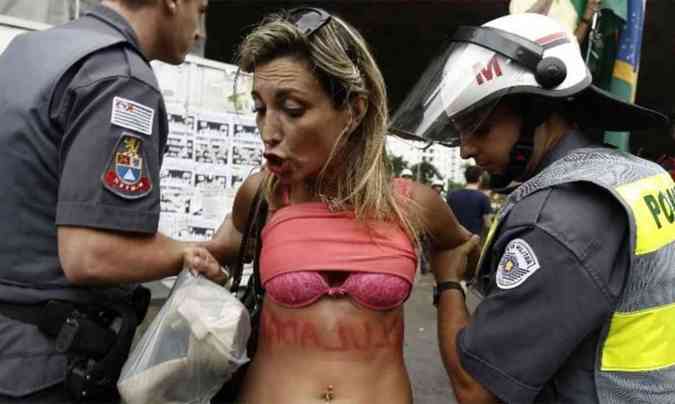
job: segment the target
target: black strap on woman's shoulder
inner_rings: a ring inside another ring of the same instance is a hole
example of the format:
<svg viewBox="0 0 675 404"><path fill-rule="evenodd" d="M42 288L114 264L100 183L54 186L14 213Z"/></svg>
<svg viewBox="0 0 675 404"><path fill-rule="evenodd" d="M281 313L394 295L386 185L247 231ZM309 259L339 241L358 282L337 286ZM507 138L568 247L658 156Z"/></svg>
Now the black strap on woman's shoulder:
<svg viewBox="0 0 675 404"><path fill-rule="evenodd" d="M261 295L265 292L262 287L260 275L260 256L262 244L261 239L261 233L267 217L268 207L267 203L264 198L260 198L260 202L258 206L258 212L254 221L255 241L255 255L253 263L253 267L254 289L257 294Z"/></svg>
<svg viewBox="0 0 675 404"><path fill-rule="evenodd" d="M262 191L264 180L258 188L251 204L243 234L238 256L232 272L233 279L230 290L237 295L243 273L243 266L253 258L253 273L248 285L253 287L256 294L262 294L263 290L261 285L259 273L259 259L261 246L260 235L267 216L268 206ZM253 239L254 245L254 256L250 258L250 243Z"/></svg>

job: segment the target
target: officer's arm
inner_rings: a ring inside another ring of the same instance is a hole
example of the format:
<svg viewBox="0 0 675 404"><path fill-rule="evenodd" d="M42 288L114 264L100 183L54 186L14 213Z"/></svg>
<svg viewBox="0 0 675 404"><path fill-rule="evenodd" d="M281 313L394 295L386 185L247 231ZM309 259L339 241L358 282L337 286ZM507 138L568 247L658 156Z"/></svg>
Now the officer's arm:
<svg viewBox="0 0 675 404"><path fill-rule="evenodd" d="M159 233L152 235L140 233L130 233L69 226L58 226L58 237L59 256L63 271L70 282L81 285L110 284L142 282L160 279L167 276L175 275L182 267L184 250L190 244L171 239Z"/></svg>
<svg viewBox="0 0 675 404"><path fill-rule="evenodd" d="M421 214L433 244L431 263L437 282L448 281L459 281L466 271L467 261L475 264L478 252L478 240L467 230L460 225L449 206L424 187L416 186L414 190L414 198L421 208ZM497 403L496 398L467 373L461 366L456 345L457 333L469 323L469 316L461 293L456 290L449 290L441 293L438 308L438 332L441 355L456 396L459 403Z"/></svg>
<svg viewBox="0 0 675 404"><path fill-rule="evenodd" d="M466 403L487 404L497 403L497 399L463 369L460 361L456 344L458 332L470 322L462 294L457 291L451 290L441 294L438 306L438 329L439 345L442 359L449 376L457 401L462 404Z"/></svg>
<svg viewBox="0 0 675 404"><path fill-rule="evenodd" d="M463 369L458 353L457 338L459 331L469 324L470 318L464 300L464 295L458 290L450 289L441 293L439 297L437 323L440 352L445 367L447 371L456 396L459 403L497 403L495 396L486 389ZM467 264L467 259L477 248L479 239L475 238L452 250L439 251L433 256L432 265L438 283L446 281L453 281L457 282L461 279Z"/></svg>
<svg viewBox="0 0 675 404"><path fill-rule="evenodd" d="M141 70L128 68L126 52L117 48L111 48L90 57L80 69L58 85L65 90L55 92L49 117L64 131L59 146L59 183L56 219L59 257L62 269L69 280L76 284L114 284L153 280L178 273L185 258L196 264L195 252L199 251L202 264L207 262L206 272L198 270L214 281L223 276L215 262L205 251L194 248L195 244L176 241L157 233L160 204L159 169L168 126L160 91L148 81L128 74Z"/></svg>

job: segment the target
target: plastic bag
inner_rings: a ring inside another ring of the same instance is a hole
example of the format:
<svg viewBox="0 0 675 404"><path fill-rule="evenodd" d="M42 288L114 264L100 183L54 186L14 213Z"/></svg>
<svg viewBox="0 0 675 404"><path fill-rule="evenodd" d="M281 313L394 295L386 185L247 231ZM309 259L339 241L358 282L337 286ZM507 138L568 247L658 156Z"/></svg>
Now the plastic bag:
<svg viewBox="0 0 675 404"><path fill-rule="evenodd" d="M201 276L196 277L185 268L178 277L167 300L126 361L117 384L121 397L126 404L149 404L153 403L170 404L207 404L238 368L249 360L246 354L247 341L251 332L250 318L246 308L227 289Z"/></svg>

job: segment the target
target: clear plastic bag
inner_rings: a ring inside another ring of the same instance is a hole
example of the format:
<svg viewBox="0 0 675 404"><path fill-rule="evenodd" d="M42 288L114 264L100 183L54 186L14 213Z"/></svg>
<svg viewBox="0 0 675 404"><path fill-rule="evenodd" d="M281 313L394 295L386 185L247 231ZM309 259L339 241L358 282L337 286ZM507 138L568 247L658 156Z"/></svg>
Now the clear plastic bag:
<svg viewBox="0 0 675 404"><path fill-rule="evenodd" d="M251 332L250 318L246 308L225 288L201 276L195 276L185 268L178 277L167 300L130 355L123 368L117 386L124 403L129 404L208 404L210 400L239 367L249 360L246 354L247 342Z"/></svg>

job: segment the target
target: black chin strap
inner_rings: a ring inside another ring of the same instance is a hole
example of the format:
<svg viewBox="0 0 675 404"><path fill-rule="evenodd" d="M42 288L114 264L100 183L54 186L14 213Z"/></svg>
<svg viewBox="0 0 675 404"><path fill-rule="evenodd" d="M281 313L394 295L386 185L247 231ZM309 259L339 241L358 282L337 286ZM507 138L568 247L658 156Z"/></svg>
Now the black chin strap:
<svg viewBox="0 0 675 404"><path fill-rule="evenodd" d="M535 130L547 119L553 110L553 103L545 99L534 97L530 97L522 100L521 108L523 119L523 124L521 129L519 138L510 151L509 162L504 173L500 175L492 175L490 178L490 186L495 192L502 193L508 193L511 189L506 187L514 180L523 180L527 166L533 153L533 139Z"/></svg>
<svg viewBox="0 0 675 404"><path fill-rule="evenodd" d="M507 186L514 180L520 179L524 173L533 151L533 144L531 134L528 135L525 131L521 131L521 135L519 139L514 145L511 150L509 163L504 174L500 175L496 174L490 176L490 186L495 192L502 193L507 193L511 190Z"/></svg>

